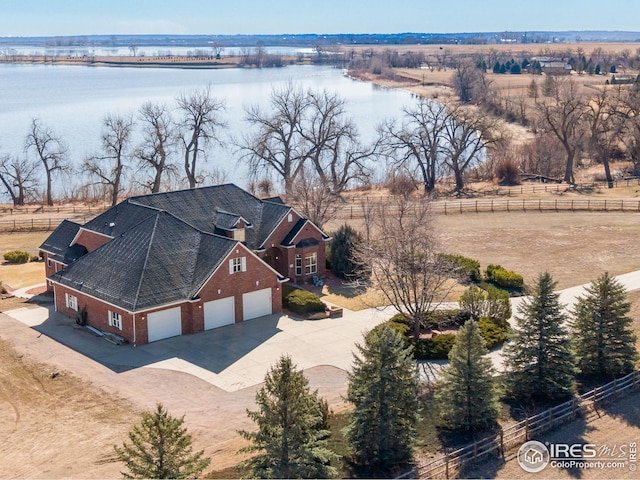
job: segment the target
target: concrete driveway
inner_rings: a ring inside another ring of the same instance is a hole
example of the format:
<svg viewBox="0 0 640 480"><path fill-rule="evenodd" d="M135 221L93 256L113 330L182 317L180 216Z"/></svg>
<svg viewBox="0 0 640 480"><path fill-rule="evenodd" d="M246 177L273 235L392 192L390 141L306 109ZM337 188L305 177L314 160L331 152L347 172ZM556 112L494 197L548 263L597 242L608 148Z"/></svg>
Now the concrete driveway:
<svg viewBox="0 0 640 480"><path fill-rule="evenodd" d="M316 366L333 366L346 371L350 370L355 344L361 342L364 333L394 314L392 309L377 310L373 309L357 312L345 311L343 317L318 320L300 320L284 315L272 315L200 333L171 338L140 346L125 345L117 346L93 334L85 328L76 325L74 320L53 311L53 306L33 308L22 308L4 312L9 316L98 362L118 373L140 368L153 368L177 371L190 374L226 391L231 392L262 383L269 368L284 354L289 354L300 369L304 370Z"/></svg>
<svg viewBox="0 0 640 480"><path fill-rule="evenodd" d="M396 311L392 308L363 310L356 312L345 310L343 317L318 320L300 320L284 315L272 315L196 334L172 338L136 347L129 345L116 346L93 334L70 319L53 311L53 306L15 309L4 313L9 316L98 362L118 373L140 368L151 368L169 370L190 374L228 392L233 392L262 383L269 368L284 354L289 354L300 369L305 370L318 366L333 366L345 371L350 371L356 343L362 343L363 333L391 317ZM585 285L560 291L560 301L570 309L577 297L584 294ZM628 291L640 289L640 270L616 277ZM436 377L446 362L421 362L421 373L425 378ZM488 353L497 369L502 371L502 348ZM514 315L522 298L516 298L512 302Z"/></svg>

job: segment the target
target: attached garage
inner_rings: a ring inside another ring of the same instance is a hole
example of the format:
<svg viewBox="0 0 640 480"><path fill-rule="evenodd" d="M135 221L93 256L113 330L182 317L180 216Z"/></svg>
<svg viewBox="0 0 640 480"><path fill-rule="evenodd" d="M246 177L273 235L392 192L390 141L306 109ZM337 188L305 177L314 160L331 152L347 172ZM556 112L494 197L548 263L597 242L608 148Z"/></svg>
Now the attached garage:
<svg viewBox="0 0 640 480"><path fill-rule="evenodd" d="M216 328L235 323L235 300L233 296L204 303L204 326L205 330Z"/></svg>
<svg viewBox="0 0 640 480"><path fill-rule="evenodd" d="M243 294L242 300L243 302L243 320L248 320L259 317L272 314L272 289L270 288L260 290Z"/></svg>
<svg viewBox="0 0 640 480"><path fill-rule="evenodd" d="M167 338L182 335L181 307L176 307L158 312L151 313L147 316L148 332L148 341L151 342Z"/></svg>

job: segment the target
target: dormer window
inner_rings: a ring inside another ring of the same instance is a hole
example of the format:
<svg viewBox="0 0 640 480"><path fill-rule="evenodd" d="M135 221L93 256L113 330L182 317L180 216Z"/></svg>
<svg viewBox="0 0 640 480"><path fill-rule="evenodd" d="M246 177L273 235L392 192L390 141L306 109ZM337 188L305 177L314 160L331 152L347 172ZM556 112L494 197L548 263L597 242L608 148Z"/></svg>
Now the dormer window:
<svg viewBox="0 0 640 480"><path fill-rule="evenodd" d="M236 228L233 232L233 239L237 241L244 242L246 237L245 236L245 228Z"/></svg>

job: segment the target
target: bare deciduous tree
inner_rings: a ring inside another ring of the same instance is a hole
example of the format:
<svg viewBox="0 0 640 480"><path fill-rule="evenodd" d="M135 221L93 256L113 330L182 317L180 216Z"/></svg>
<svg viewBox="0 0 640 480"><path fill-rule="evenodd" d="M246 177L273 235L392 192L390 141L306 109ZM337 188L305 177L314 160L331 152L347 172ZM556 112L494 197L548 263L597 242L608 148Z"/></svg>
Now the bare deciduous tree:
<svg viewBox="0 0 640 480"><path fill-rule="evenodd" d="M287 202L293 205L302 215L310 220L321 229L327 221L335 218L337 212L343 202L339 195L333 192L316 173L314 170L304 168L293 184L291 193L287 195Z"/></svg>
<svg viewBox="0 0 640 480"><path fill-rule="evenodd" d="M12 200L14 206L20 206L24 205L25 201L34 196L36 190L37 184L36 172L37 168L37 162L28 160L26 157L22 159L8 155L4 155L0 160L0 180L5 187Z"/></svg>
<svg viewBox="0 0 640 480"><path fill-rule="evenodd" d="M613 179L609 163L612 151L617 147L624 124L623 116L617 115L616 103L609 90L603 89L596 94L586 105L586 109L584 117L588 128L588 145L590 150L597 160L603 164L606 178L609 188L613 188Z"/></svg>
<svg viewBox="0 0 640 480"><path fill-rule="evenodd" d="M393 203L379 206L376 214L373 219L374 225L370 240L365 242L357 248L355 259L362 271L370 275L372 286L377 289L398 312L406 315L413 322L413 334L417 337L427 322L429 316L446 298L452 288L453 267L439 252L437 238L432 216L427 199L413 200L408 195L395 197Z"/></svg>
<svg viewBox="0 0 640 480"><path fill-rule="evenodd" d="M335 195L342 193L348 186L351 180L367 177L365 161L375 156L378 147L377 143L370 147L365 147L360 144L357 128L351 119L346 118L345 106L346 100L325 90L320 92L309 91L306 96L308 114L305 121L302 125L302 136L305 142L305 161L310 161L315 169L319 179L326 189Z"/></svg>
<svg viewBox="0 0 640 480"><path fill-rule="evenodd" d="M242 156L248 163L251 174L256 178L274 171L279 179L283 181L286 195L292 194L293 183L303 167L305 154L301 132L303 117L306 106L306 96L300 87L292 83L288 83L285 87L279 90L272 90L270 100L272 111L268 113L264 112L257 106L250 107L246 112L246 121L257 131L244 135L241 147Z"/></svg>
<svg viewBox="0 0 640 480"><path fill-rule="evenodd" d="M26 152L35 151L37 158L43 165L45 169L46 181L46 197L47 205L53 206L52 191L52 176L60 172L68 172L70 169L67 159L67 148L62 139L55 134L52 129L43 125L38 118L33 118L31 124L30 129L25 142L25 148Z"/></svg>
<svg viewBox="0 0 640 480"><path fill-rule="evenodd" d="M180 140L182 144L184 156L184 167L189 187L194 188L202 180L199 176L198 161L205 147L214 142L222 143L218 135L218 130L226 126L219 116L224 109L224 102L212 96L210 85L202 89L193 91L190 95L184 94L177 98L178 107L181 117L178 126Z"/></svg>
<svg viewBox="0 0 640 480"><path fill-rule="evenodd" d="M479 112L465 108L454 108L446 119L443 132L444 140L442 144L443 156L443 163L454 176L455 180L455 188L459 193L464 187L464 174L472 167L480 162L483 154L487 155L486 147L501 141L503 137L503 132L496 119L491 119Z"/></svg>
<svg viewBox="0 0 640 480"><path fill-rule="evenodd" d="M457 67L453 75L453 87L462 104L472 103L480 101L485 97L489 86L486 79L484 71L478 68L472 60L463 59L458 62Z"/></svg>
<svg viewBox="0 0 640 480"><path fill-rule="evenodd" d="M619 107L618 114L625 120L625 127L622 137L627 153L633 164L633 176L640 176L640 88L637 84L623 96Z"/></svg>
<svg viewBox="0 0 640 480"><path fill-rule="evenodd" d="M108 115L103 119L102 152L88 157L83 161L82 170L91 176L97 179L96 183L101 184L110 190L111 202L112 207L118 203L118 195L122 190L123 172L130 157L129 151L134 123L132 116L118 116Z"/></svg>
<svg viewBox="0 0 640 480"><path fill-rule="evenodd" d="M541 127L546 128L556 136L564 148L566 155L565 171L563 180L568 183L574 183L574 167L575 159L583 134L581 123L584 115L585 105L583 100L578 93L578 85L570 79L557 86L554 97L537 104Z"/></svg>
<svg viewBox="0 0 640 480"><path fill-rule="evenodd" d="M169 109L164 105L147 102L140 107L139 117L143 124L143 140L136 150L134 155L139 159L139 169L151 170L152 178L142 181L142 185L149 189L151 193L159 193L162 183L162 178L165 173L176 174L176 166L169 162L169 157L175 147L176 142L175 127Z"/></svg>
<svg viewBox="0 0 640 480"><path fill-rule="evenodd" d="M411 171L415 166L421 174L425 192L432 192L441 169L443 137L447 119L451 113L445 104L425 99L421 99L412 109L404 108L404 122L398 126L395 121L390 120L381 125L380 132L385 153L390 156L395 166L400 166Z"/></svg>

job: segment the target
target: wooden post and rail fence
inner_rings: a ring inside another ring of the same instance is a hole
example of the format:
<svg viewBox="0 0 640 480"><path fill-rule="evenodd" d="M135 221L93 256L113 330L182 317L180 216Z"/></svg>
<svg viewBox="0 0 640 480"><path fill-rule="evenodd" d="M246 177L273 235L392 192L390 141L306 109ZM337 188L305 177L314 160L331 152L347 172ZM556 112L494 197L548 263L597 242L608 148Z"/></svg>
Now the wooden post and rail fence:
<svg viewBox="0 0 640 480"><path fill-rule="evenodd" d="M594 414L600 416L599 407L608 402L615 401L623 395L637 389L640 385L640 371L634 371L626 376L592 390L588 392L503 429L498 433L484 438L457 450L440 456L428 462L417 465L411 470L396 478L400 479L409 478L450 478L460 472L466 467L472 464L496 457L505 457L508 452L513 450L537 435L574 419L579 415L587 417Z"/></svg>

